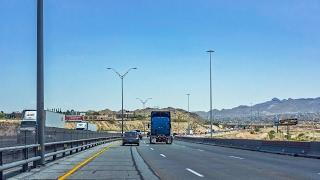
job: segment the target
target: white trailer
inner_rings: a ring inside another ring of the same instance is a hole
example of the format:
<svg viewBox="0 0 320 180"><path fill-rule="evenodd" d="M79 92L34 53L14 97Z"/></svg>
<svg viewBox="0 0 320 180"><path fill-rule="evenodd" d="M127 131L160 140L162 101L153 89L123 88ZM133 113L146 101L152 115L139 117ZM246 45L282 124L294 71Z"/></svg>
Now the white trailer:
<svg viewBox="0 0 320 180"><path fill-rule="evenodd" d="M48 111L46 109L45 114L45 127L51 127L64 128L65 124L65 116L64 114ZM35 130L35 129L37 125L37 111L35 110L24 110L23 113L23 118L21 122L20 129L21 130Z"/></svg>
<svg viewBox="0 0 320 180"><path fill-rule="evenodd" d="M78 122L76 125L76 130L84 130L93 131L97 131L97 126L95 124L87 122Z"/></svg>

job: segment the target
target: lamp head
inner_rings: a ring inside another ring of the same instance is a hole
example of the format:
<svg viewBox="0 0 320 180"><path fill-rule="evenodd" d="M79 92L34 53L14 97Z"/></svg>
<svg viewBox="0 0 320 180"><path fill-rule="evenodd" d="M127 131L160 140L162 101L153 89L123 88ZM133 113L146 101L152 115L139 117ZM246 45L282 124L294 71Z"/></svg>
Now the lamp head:
<svg viewBox="0 0 320 180"><path fill-rule="evenodd" d="M215 52L214 50L207 50L206 52L210 53Z"/></svg>

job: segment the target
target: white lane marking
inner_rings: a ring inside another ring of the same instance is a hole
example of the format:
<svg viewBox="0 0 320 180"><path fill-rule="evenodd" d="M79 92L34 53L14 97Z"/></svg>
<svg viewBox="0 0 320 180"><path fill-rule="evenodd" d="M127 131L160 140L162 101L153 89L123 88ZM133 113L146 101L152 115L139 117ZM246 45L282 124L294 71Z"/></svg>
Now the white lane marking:
<svg viewBox="0 0 320 180"><path fill-rule="evenodd" d="M318 173L316 174L320 175L320 173Z"/></svg>
<svg viewBox="0 0 320 180"><path fill-rule="evenodd" d="M155 149L151 148L149 149L153 150Z"/></svg>
<svg viewBox="0 0 320 180"><path fill-rule="evenodd" d="M230 158L241 159L241 160L245 158L243 158L235 156L229 156Z"/></svg>
<svg viewBox="0 0 320 180"><path fill-rule="evenodd" d="M160 156L164 157L165 158L167 157L163 154L160 154Z"/></svg>
<svg viewBox="0 0 320 180"><path fill-rule="evenodd" d="M148 144L145 146L150 146Z"/></svg>
<svg viewBox="0 0 320 180"><path fill-rule="evenodd" d="M186 169L186 170L200 177L205 177L203 175L191 169L187 168Z"/></svg>
<svg viewBox="0 0 320 180"><path fill-rule="evenodd" d="M197 149L202 152L205 151L201 149Z"/></svg>

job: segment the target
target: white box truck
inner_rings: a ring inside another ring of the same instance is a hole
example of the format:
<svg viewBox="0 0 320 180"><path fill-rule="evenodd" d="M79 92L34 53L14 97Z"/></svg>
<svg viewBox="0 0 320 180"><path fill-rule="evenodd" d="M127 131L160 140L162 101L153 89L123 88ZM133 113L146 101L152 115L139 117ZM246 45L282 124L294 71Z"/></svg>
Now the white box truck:
<svg viewBox="0 0 320 180"><path fill-rule="evenodd" d="M97 125L87 122L83 122L85 121L82 122L78 122L76 125L76 130L84 130L93 131L97 131Z"/></svg>
<svg viewBox="0 0 320 180"><path fill-rule="evenodd" d="M64 114L48 111L46 109L45 114L45 127L51 127L64 128L65 124L65 116ZM24 110L23 113L23 118L21 122L20 129L21 130L35 130L35 129L37 125L37 111L35 110Z"/></svg>

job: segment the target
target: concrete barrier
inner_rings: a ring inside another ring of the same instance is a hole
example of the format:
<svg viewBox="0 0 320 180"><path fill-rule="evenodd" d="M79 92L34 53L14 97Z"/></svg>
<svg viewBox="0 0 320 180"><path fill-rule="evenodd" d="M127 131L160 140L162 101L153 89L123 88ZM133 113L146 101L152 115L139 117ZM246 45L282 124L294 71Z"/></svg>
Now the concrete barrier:
<svg viewBox="0 0 320 180"><path fill-rule="evenodd" d="M263 152L281 154L288 155L305 157L316 158L320 159L320 142L306 142L284 141L271 141L259 140L237 139L225 139L207 138L195 137L191 137L175 136L175 140L185 141L189 142L206 144L219 146L235 148L248 150L259 151Z"/></svg>

